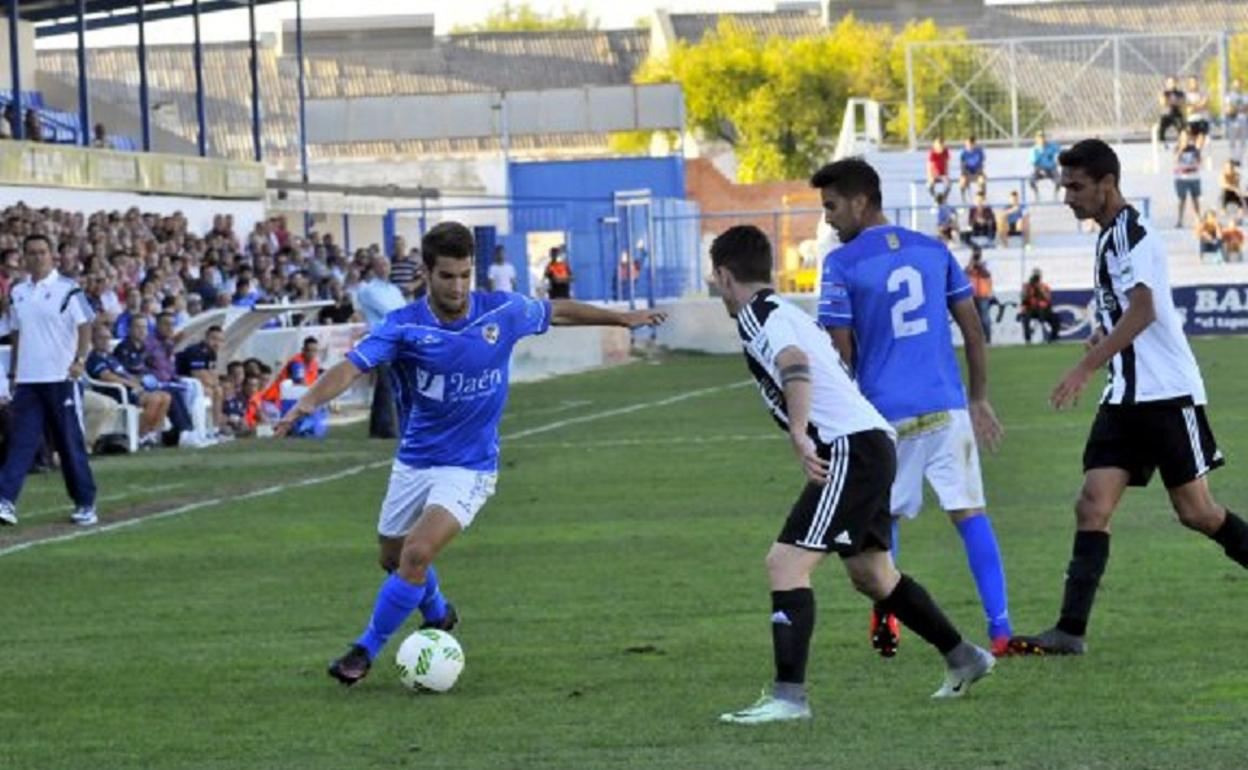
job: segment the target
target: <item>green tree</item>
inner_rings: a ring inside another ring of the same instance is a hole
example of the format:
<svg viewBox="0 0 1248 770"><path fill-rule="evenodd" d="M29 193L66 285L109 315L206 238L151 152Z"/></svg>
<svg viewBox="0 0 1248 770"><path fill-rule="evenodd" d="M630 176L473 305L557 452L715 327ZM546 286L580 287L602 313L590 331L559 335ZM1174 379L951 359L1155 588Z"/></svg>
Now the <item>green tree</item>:
<svg viewBox="0 0 1248 770"><path fill-rule="evenodd" d="M679 42L664 59L648 59L633 76L636 83L680 82L685 95L687 127L702 135L732 143L739 159L739 177L746 182L805 177L831 155L849 97L868 97L893 108L885 126L887 137L896 141L907 139L911 117L906 109L906 43L962 37L961 30L941 29L930 20L906 25L898 34L890 26L866 24L848 15L826 33L798 38L762 37L726 17L697 44ZM968 133L980 118L969 105L952 98L950 82L979 69L976 50L963 46L933 47L913 62L918 93L913 121L921 133L946 104L955 104L940 119L940 128L953 136ZM989 105L994 118L1009 126L1009 100L1000 84L988 73L971 88L976 101ZM648 147L648 134L635 132L612 138L612 146L621 152Z"/></svg>
<svg viewBox="0 0 1248 770"><path fill-rule="evenodd" d="M1229 75L1231 81L1238 79L1242 86L1248 83L1248 34L1233 35L1227 48ZM1206 60L1203 67L1203 85L1210 98L1210 109L1215 116L1221 117L1223 111L1220 63L1215 55Z"/></svg>
<svg viewBox="0 0 1248 770"><path fill-rule="evenodd" d="M578 30L598 29L598 18L588 16L588 11L584 9L573 11L565 4L559 12L544 13L535 9L529 2L512 3L506 0L500 9L489 13L484 20L475 24L459 25L452 28L452 33Z"/></svg>

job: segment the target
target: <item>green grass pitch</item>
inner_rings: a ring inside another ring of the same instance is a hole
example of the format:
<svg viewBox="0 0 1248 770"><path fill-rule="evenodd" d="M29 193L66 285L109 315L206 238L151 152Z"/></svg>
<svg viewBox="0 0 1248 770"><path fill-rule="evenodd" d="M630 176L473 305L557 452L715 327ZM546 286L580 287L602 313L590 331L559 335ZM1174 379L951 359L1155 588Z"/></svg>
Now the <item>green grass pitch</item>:
<svg viewBox="0 0 1248 770"><path fill-rule="evenodd" d="M1092 620L1089 655L1078 659L1008 659L962 702L930 702L943 672L938 655L907 633L897 659L880 660L867 645L867 602L853 593L836 562L817 574L818 620L809 675L815 719L809 724L741 728L717 725L717 714L748 704L771 677L769 603L762 559L801 483L799 468L753 392L740 357L676 356L512 389L497 496L438 563L445 591L461 610L467 669L448 696L416 695L402 689L389 662L395 639L368 680L348 691L330 680L323 668L365 624L380 577L373 534L391 447L364 439L361 426L340 430L324 443L241 443L199 452L162 452L96 462L105 524L123 514L220 499L181 515L0 556L0 768L455 768L1177 768L1248 767L1247 573L1174 520L1160 485L1128 493L1115 521L1112 556ZM1006 564L1015 629L1030 633L1052 624L1070 546L1080 458L1098 387L1071 413L1047 408L1047 392L1078 355L1074 346L991 350L992 398L1008 432L1002 452L984 460L989 502ZM1248 510L1248 339L1196 343L1211 396L1210 418L1229 465L1212 476L1215 494L1233 509ZM900 566L923 581L962 630L982 644L984 622L956 533L930 501L922 516L902 529ZM22 524L0 541L62 533L68 509L59 477L32 477L21 502ZM242 494L369 464L358 474L249 497Z"/></svg>

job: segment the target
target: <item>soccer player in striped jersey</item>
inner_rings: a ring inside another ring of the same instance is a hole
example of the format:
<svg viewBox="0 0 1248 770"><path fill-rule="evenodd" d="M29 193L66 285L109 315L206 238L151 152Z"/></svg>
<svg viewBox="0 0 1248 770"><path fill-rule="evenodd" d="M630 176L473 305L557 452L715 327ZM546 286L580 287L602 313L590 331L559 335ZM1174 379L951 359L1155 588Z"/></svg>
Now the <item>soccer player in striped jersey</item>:
<svg viewBox="0 0 1248 770"><path fill-rule="evenodd" d="M898 432L898 469L890 500L895 521L916 516L922 506L925 477L960 535L985 616L994 654L1005 654L1011 634L1004 568L991 522L986 511L976 438L994 450L1003 432L987 397L987 361L982 327L966 275L943 242L889 223L882 214L879 176L866 161L849 157L824 166L812 178L811 185L820 189L826 220L844 244L825 258L818 316L844 360L854 368L860 390ZM871 642L883 657L894 655L899 638L896 620L877 607L871 618ZM969 377L969 399L964 391L948 320L951 315L962 333Z"/></svg>
<svg viewBox="0 0 1248 770"><path fill-rule="evenodd" d="M893 429L860 393L815 320L777 294L771 286L772 258L769 241L756 226L733 226L715 239L710 250L715 280L729 314L736 319L748 367L774 420L787 434L807 481L766 558L772 597L772 630L776 676L771 690L750 707L721 715L723 723L753 724L811 718L806 696L805 670L816 617L811 574L830 552L839 555L853 586L897 617L944 656L948 668L944 682L933 698L962 697L970 685L993 670L994 658L985 650L966 642L919 583L895 570L889 551L891 533L889 496L896 464Z"/></svg>
<svg viewBox="0 0 1248 770"><path fill-rule="evenodd" d="M1224 464L1205 413L1206 395L1200 371L1183 332L1183 321L1174 306L1163 245L1146 220L1124 200L1120 190L1120 161L1111 147L1097 138L1076 143L1058 156L1066 203L1078 220L1094 219L1102 226L1095 252L1095 293L1098 327L1087 342L1085 356L1058 384L1051 394L1051 405L1059 409L1073 405L1095 371L1107 366L1108 380L1083 454L1084 482L1075 506L1076 531L1057 625L1035 636L1017 636L1010 642L1013 652L1040 654L1083 654L1086 650L1085 636L1094 597L1109 556L1110 521L1127 486L1145 486L1158 470L1180 523L1214 540L1231 559L1248 568L1248 524L1213 498L1205 475Z"/></svg>

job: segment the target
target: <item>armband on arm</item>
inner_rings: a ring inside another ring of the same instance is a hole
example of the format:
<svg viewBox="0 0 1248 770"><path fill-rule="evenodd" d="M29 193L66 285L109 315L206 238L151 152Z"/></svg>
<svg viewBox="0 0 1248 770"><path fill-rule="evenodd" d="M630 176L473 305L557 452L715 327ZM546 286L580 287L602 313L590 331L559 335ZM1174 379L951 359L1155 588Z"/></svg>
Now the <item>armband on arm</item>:
<svg viewBox="0 0 1248 770"><path fill-rule="evenodd" d="M793 364L783 368L779 371L782 386L786 386L790 383L795 382L811 382L811 374L810 367L805 364Z"/></svg>

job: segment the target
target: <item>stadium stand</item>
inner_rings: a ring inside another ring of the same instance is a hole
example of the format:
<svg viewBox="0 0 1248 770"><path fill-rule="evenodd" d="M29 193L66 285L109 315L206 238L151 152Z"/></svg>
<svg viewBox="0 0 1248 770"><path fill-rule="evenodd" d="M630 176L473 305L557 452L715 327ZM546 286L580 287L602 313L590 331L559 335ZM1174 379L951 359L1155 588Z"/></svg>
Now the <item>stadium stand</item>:
<svg viewBox="0 0 1248 770"><path fill-rule="evenodd" d="M319 98L532 89L627 84L648 50L649 33L641 30L452 35L442 39L431 49L307 53L306 73L308 98ZM210 152L224 157L251 158L249 89L237 85L249 82L247 45L227 43L205 46L204 64ZM293 56L284 55L271 43L260 48L260 90L263 102L265 157L273 161L298 157L297 66ZM149 74L157 125L192 142L197 130L191 48L186 46L151 46L148 55ZM95 97L138 112L137 55L132 48L92 49L92 86ZM316 157L371 157L383 154L470 154L498 148L495 140L459 140L435 142L366 143L313 147ZM605 136L587 134L512 137L512 148L519 151L559 147L605 150ZM77 66L74 51L39 51L39 71L67 86L76 82Z"/></svg>

